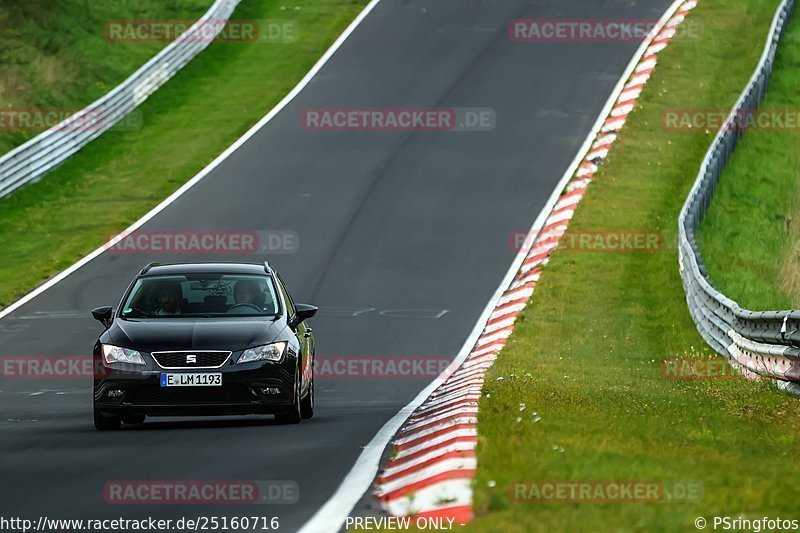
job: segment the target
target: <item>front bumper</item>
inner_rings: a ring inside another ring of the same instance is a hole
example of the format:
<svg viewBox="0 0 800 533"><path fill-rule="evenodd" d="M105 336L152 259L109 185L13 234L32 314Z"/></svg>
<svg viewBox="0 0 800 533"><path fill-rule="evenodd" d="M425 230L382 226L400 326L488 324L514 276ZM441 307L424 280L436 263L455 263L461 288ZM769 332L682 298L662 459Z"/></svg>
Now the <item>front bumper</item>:
<svg viewBox="0 0 800 533"><path fill-rule="evenodd" d="M143 354L147 366L123 364L104 365L99 354L95 352L95 368L102 368L102 372L94 377L94 407L104 415L123 417L140 415L153 416L191 416L253 414L279 414L285 412L293 406L295 396L294 391L297 382L296 369L296 360L288 355L279 363L262 361L242 364L233 364L239 358L237 351L223 367L212 369L162 369L149 354ZM222 386L190 387L161 387L161 373L184 373L222 373ZM271 392L265 389L278 389Z"/></svg>

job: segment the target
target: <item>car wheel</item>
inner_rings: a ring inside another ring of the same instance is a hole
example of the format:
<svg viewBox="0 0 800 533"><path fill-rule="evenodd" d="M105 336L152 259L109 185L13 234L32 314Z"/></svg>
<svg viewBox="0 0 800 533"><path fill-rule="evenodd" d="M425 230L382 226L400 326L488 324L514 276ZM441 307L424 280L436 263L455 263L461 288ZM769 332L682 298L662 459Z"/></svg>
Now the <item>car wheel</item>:
<svg viewBox="0 0 800 533"><path fill-rule="evenodd" d="M295 389L294 394L295 396L293 405L290 406L288 412L277 414L275 419L282 424L298 424L302 418L301 411L300 384L299 379L294 388ZM298 378L299 376L299 370L298 372Z"/></svg>
<svg viewBox="0 0 800 533"><path fill-rule="evenodd" d="M314 411L314 381L313 376L312 378L308 393L301 403L301 415L303 419L309 419L313 417Z"/></svg>
<svg viewBox="0 0 800 533"><path fill-rule="evenodd" d="M94 407L93 410L95 428L99 431L109 431L119 429L121 424L121 419L116 417L112 417L104 415Z"/></svg>

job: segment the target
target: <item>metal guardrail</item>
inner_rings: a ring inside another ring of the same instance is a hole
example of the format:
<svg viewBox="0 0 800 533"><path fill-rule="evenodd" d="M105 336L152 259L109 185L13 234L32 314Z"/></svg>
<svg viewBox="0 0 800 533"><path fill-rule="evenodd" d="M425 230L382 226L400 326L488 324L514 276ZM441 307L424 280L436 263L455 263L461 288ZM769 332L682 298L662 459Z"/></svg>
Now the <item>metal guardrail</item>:
<svg viewBox="0 0 800 533"><path fill-rule="evenodd" d="M763 53L752 77L707 151L697 178L681 211L679 219L679 263L688 306L692 317L701 335L710 346L749 377L764 377L775 381L781 389L800 395L800 311L776 311L756 312L746 309L714 288L696 244L696 232L712 200L720 176L743 132L734 122L739 116L756 108L764 98L773 69L776 50L795 8L797 0L782 0L774 17Z"/></svg>
<svg viewBox="0 0 800 533"><path fill-rule="evenodd" d="M241 0L216 0L206 13L179 37L163 49L127 79L95 102L39 135L12 150L0 158L0 198L28 183L38 180L45 174L59 165L90 142L122 120L196 56L206 48L223 27L222 21L227 21Z"/></svg>

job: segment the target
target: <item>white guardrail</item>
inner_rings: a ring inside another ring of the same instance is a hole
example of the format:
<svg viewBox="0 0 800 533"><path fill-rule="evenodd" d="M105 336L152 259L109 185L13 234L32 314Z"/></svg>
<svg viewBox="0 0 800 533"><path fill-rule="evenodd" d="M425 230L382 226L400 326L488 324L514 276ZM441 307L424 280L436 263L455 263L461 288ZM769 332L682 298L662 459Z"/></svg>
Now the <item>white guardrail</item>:
<svg viewBox="0 0 800 533"><path fill-rule="evenodd" d="M753 75L706 153L697 177L679 216L679 263L689 309L697 328L707 343L747 376L752 378L761 377L773 380L780 388L800 396L800 311L772 311L754 312L744 308L714 288L696 244L696 232L713 198L719 178L743 131L735 125L737 118L754 110L764 98L773 69L776 50L795 8L796 0L782 0L772 22L763 53Z"/></svg>
<svg viewBox="0 0 800 533"><path fill-rule="evenodd" d="M208 46L219 33L241 0L216 0L206 13L188 29L163 49L127 79L95 102L44 132L14 149L0 158L0 198L28 183L35 181L62 163L90 142L122 120Z"/></svg>

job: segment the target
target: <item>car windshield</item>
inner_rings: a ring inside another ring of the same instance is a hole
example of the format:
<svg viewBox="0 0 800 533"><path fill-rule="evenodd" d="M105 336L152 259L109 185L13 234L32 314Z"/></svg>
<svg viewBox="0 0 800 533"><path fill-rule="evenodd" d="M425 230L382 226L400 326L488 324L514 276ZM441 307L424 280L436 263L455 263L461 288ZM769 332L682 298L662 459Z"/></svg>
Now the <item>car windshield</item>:
<svg viewBox="0 0 800 533"><path fill-rule="evenodd" d="M122 314L123 318L200 318L223 317L274 317L280 312L274 284L270 276L219 274L193 274L145 277L137 280L123 307Z"/></svg>

